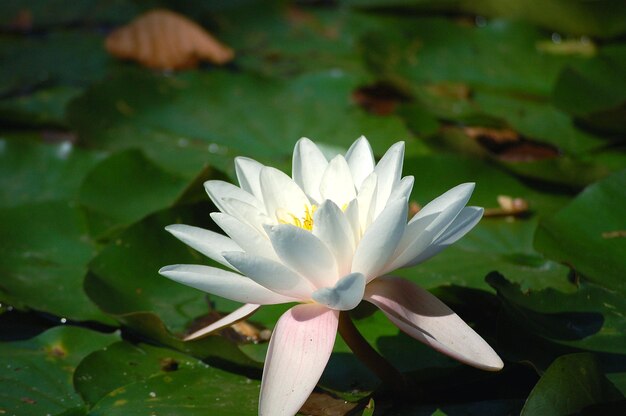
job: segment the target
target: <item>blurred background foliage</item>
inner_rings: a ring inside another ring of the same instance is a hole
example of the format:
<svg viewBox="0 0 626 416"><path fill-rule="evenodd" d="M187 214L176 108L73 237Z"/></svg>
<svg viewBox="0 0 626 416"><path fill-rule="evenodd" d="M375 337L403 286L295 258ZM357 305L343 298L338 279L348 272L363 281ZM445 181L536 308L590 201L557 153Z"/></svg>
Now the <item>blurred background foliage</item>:
<svg viewBox="0 0 626 416"><path fill-rule="evenodd" d="M420 390L410 397L396 397L353 357L340 338L321 382L301 412L310 415L617 415L626 413L626 5L620 0L359 0L331 1L5 0L0 3L0 403L0 413L14 415L254 415L268 333L285 306L265 308L245 324L201 340L183 344L180 336L233 310L237 304L168 281L156 273L163 264L211 263L164 232L164 225L182 222L215 229L207 214L215 209L202 190L202 182L211 178L234 180L233 158L241 154L288 171L293 144L303 135L320 143L329 154L343 151L362 133L369 138L378 157L396 140L407 141L404 174L416 176L412 202L423 205L458 182L478 182L471 204L487 207L487 214L474 231L436 258L400 273L441 297L492 344L507 364L501 373L480 373L440 355L405 336L365 304L353 311L358 327L378 351L414 379ZM235 51L236 59L220 67L206 63L180 72L152 70L108 55L103 40L113 30L155 7L171 9L195 21Z"/></svg>

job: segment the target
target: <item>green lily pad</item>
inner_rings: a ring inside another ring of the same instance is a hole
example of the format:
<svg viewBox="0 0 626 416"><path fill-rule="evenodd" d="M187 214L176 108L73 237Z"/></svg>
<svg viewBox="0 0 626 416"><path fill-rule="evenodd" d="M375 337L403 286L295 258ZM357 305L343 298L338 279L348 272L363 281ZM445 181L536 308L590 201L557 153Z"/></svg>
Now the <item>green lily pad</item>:
<svg viewBox="0 0 626 416"><path fill-rule="evenodd" d="M76 197L80 184L87 173L103 156L101 152L88 152L76 147L68 142L57 144L45 144L26 139L6 139L0 133L0 206L7 207L15 207L23 204L65 199L70 200ZM34 139L42 140L37 135Z"/></svg>
<svg viewBox="0 0 626 416"><path fill-rule="evenodd" d="M28 95L13 97L0 100L0 121L3 121L5 125L30 126L40 126L65 127L65 106L81 92L81 88L70 86L57 86L49 88L38 90L32 94Z"/></svg>
<svg viewBox="0 0 626 416"><path fill-rule="evenodd" d="M85 178L80 189L78 201L86 210L91 234L100 237L112 231L133 223L151 213L172 205L183 196L189 181L179 176L166 171L146 158L140 150L130 149L113 154L94 167Z"/></svg>
<svg viewBox="0 0 626 416"><path fill-rule="evenodd" d="M113 323L90 300L83 291L83 279L87 272L87 264L95 252L95 246L88 236L83 216L73 203L65 201L49 201L0 209L0 233L3 237L0 242L0 273L3 277L0 287L0 297L6 302L20 308L28 308L47 312L64 318L78 320L92 320L108 323Z"/></svg>
<svg viewBox="0 0 626 416"><path fill-rule="evenodd" d="M213 18L218 26L220 39L239 52L235 62L244 69L268 75L291 76L311 71L332 70L338 73L349 73L365 80L369 78L358 52L353 46L354 39L363 28L364 22L360 15L350 12L346 9L310 7L279 2L257 2L252 6L248 3L217 12Z"/></svg>
<svg viewBox="0 0 626 416"><path fill-rule="evenodd" d="M442 1L421 0L344 0L348 4L356 7L369 8L402 8L429 13L468 13L480 15L480 19L475 20L478 25L482 25L486 23L483 16L508 18L527 21L550 30L576 35L596 36L606 38L614 37L626 32L626 13L619 3L609 1L600 3L583 1L555 0L449 0Z"/></svg>
<svg viewBox="0 0 626 416"><path fill-rule="evenodd" d="M78 130L82 140L97 148L116 149L132 147L140 147L150 159L167 170L189 178L194 176L207 163L232 175L234 171L232 159L239 155L249 156L274 166L289 167L293 146L300 137L305 136L320 142L346 148L363 133L372 139L377 155L399 139L409 139L409 152L424 152L423 146L414 140L398 118L370 116L350 101L350 93L356 85L354 79L346 74L327 72L310 74L285 82L249 75L229 73L215 70L207 72L191 72L167 77L135 71L128 72L98 84L69 106L69 122Z"/></svg>
<svg viewBox="0 0 626 416"><path fill-rule="evenodd" d="M533 333L557 343L577 348L601 352L620 354L626 353L626 324L622 311L626 310L626 302L622 295L586 281L579 281L575 292L565 293L550 287L539 290L532 289L522 290L518 284L510 282L496 272L487 277L488 283L498 292L498 296L503 300L507 313L517 325L521 326Z"/></svg>
<svg viewBox="0 0 626 416"><path fill-rule="evenodd" d="M491 21L482 27L473 27L447 19L426 17L379 17L378 28L368 33L361 39L365 60L376 74L411 92L415 85L448 82L464 83L473 88L491 89L495 91L520 93L526 95L548 96L561 69L568 63L584 59L574 56L560 56L541 53L536 47L536 43L548 39L545 33L525 23L500 20Z"/></svg>
<svg viewBox="0 0 626 416"><path fill-rule="evenodd" d="M103 46L103 37L87 33L69 32L47 34L39 38L0 37L0 58L4 63L0 68L0 95L22 91L27 91L43 85L70 85L79 86L100 79L105 73L110 60Z"/></svg>
<svg viewBox="0 0 626 416"><path fill-rule="evenodd" d="M90 406L95 405L95 414L99 414L109 407L119 408L118 412L129 411L134 407L137 413L141 407L161 406L171 408L185 408L185 412L192 409L208 411L235 411L239 408L231 401L245 402L251 412L256 408L256 403L259 392L259 382L233 373L229 373L210 366L197 359L173 350L143 344L135 345L125 342L118 342L103 350L92 353L81 362L74 374L74 383L76 389ZM199 403L192 395L200 393L203 399ZM146 383L155 388L146 391ZM201 386L191 387L194 382L199 382ZM190 387L194 392L185 393ZM187 384L187 389L182 387Z"/></svg>
<svg viewBox="0 0 626 416"><path fill-rule="evenodd" d="M617 401L625 397L608 381L595 357L591 354L585 353L566 355L558 358L547 370L530 394L522 411L521 416L530 416L547 414L556 415L569 415L578 412L591 405Z"/></svg>
<svg viewBox="0 0 626 416"><path fill-rule="evenodd" d="M0 343L0 366L3 370L0 376L0 409L3 413L25 415L66 414L85 415L86 411L84 402L74 390L72 383L72 377L74 370L82 359L93 351L103 348L120 339L118 334L104 334L77 327L68 326L53 328L30 340L7 343Z"/></svg>
<svg viewBox="0 0 626 416"><path fill-rule="evenodd" d="M5 0L0 5L0 26L4 29L12 29L20 31L27 31L33 28L39 29L79 23L83 24L124 22L132 17L137 11L138 7L134 2L126 0L117 0L113 1L103 0ZM18 25L22 19L22 26Z"/></svg>
<svg viewBox="0 0 626 416"><path fill-rule="evenodd" d="M626 203L626 170L622 170L597 183L590 186L583 191L569 204L549 218L545 218L538 229L535 241L536 248L552 259L566 263L595 283L610 289L626 293L626 282L623 278L626 274L626 217L623 209Z"/></svg>

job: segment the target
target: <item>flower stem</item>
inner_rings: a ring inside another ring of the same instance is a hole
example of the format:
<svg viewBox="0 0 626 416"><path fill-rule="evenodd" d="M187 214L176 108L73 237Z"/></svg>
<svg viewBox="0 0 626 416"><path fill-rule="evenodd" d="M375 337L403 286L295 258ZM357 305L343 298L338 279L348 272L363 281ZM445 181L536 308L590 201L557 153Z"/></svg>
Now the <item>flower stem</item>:
<svg viewBox="0 0 626 416"><path fill-rule="evenodd" d="M338 331L342 338L358 358L386 384L397 393L405 393L411 389L408 381L405 376L394 367L383 357L365 340L352 321L348 311L341 311L339 317L339 322Z"/></svg>

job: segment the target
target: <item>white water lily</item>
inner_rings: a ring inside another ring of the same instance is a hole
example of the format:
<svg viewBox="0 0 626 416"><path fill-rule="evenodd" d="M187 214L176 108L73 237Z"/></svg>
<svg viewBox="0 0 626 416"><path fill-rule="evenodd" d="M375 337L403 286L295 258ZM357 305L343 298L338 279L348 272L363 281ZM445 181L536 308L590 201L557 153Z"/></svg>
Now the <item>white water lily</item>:
<svg viewBox="0 0 626 416"><path fill-rule="evenodd" d="M159 273L173 280L222 297L245 303L240 309L187 338L195 338L230 325L249 316L262 305L298 302L278 320L271 338L264 368L258 414L269 416L292 415L298 411L317 383L329 359L336 336L340 311L352 310L363 300L376 305L402 331L437 350L467 364L486 370L500 370L504 364L490 346L450 309L427 291L407 280L387 275L394 270L423 262L459 239L477 224L484 210L478 207L465 207L474 188L472 183L458 185L429 203L407 222L408 200L414 181L413 176L401 177L404 149L402 141L393 145L376 165L369 142L361 136L346 153L328 160L313 142L303 137L294 148L292 178L280 171L244 157L235 159L239 187L222 181L205 182L206 190L219 211L210 216L228 236L191 226L178 224L166 227L174 236L232 271L200 265L173 265L162 268Z"/></svg>

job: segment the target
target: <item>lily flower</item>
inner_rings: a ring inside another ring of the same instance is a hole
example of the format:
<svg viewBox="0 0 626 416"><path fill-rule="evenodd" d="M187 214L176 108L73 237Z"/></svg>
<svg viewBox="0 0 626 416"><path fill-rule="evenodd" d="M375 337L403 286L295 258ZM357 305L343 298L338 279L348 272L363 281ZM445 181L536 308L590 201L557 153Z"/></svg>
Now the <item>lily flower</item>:
<svg viewBox="0 0 626 416"><path fill-rule="evenodd" d="M504 365L494 350L455 313L430 293L407 280L389 275L394 270L423 262L459 239L475 226L483 215L483 208L466 206L474 187L473 182L458 185L426 205L407 222L408 200L415 179L411 176L401 177L404 153L404 142L394 144L376 165L370 143L361 136L346 153L328 160L313 142L305 138L298 141L293 154L292 176L244 157L234 159L239 187L223 181L212 180L205 183L206 191L219 211L211 214L212 219L228 236L188 225L176 224L165 228L175 237L232 271L201 265L174 265L163 267L159 273L173 280L215 295L244 303L242 307L187 338L192 339L231 325L251 315L262 305L298 302L278 320L272 334L263 371L258 414L268 416L295 415L316 385L329 359L335 340L341 312L352 310L363 300L374 304L402 331L437 350L464 363L484 370L497 371Z"/></svg>

